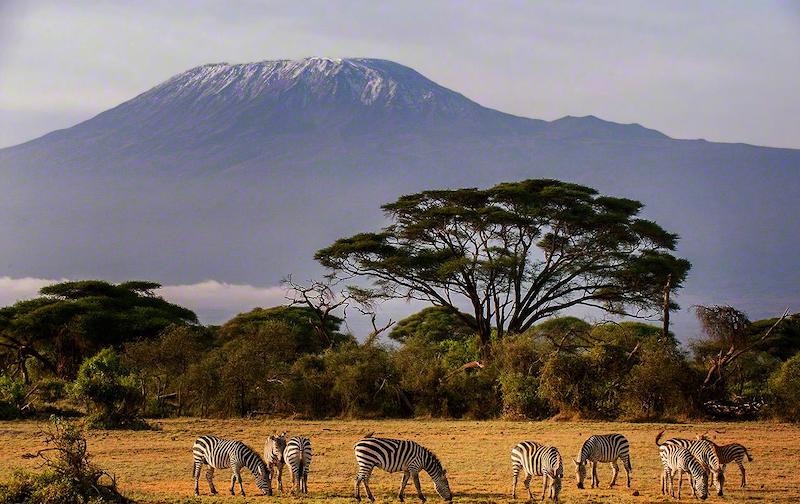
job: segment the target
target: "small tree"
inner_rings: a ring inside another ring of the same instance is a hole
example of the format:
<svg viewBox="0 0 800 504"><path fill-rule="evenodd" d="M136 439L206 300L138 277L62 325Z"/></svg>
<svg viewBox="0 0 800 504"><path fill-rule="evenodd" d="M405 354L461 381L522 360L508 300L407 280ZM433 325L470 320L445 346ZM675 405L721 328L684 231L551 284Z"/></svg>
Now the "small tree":
<svg viewBox="0 0 800 504"><path fill-rule="evenodd" d="M143 401L136 377L123 363L120 355L111 348L106 348L84 362L81 366L71 391L75 398L84 402L90 413L87 423L91 426L103 428L132 427L136 428L147 425L137 418Z"/></svg>

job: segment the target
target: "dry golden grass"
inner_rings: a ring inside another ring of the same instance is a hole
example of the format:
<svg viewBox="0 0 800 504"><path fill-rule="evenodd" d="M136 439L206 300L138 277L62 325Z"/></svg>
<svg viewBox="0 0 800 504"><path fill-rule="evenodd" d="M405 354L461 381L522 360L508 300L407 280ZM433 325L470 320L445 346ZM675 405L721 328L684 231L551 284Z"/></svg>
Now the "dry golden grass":
<svg viewBox="0 0 800 504"><path fill-rule="evenodd" d="M122 491L142 502L245 502L241 497L209 497L205 479L201 477L201 497L193 498L191 445L198 435L209 434L242 440L262 453L264 439L270 432L286 430L291 435L308 435L312 440L314 455L309 482L310 495L304 500L281 496L259 497L252 476L244 470L245 486L250 502L354 502L352 496L355 467L352 445L364 434L374 431L376 435L414 439L436 452L447 469L456 503L510 502L510 449L516 442L528 439L555 445L565 458L565 479L562 502L622 503L672 502L660 495L660 465L653 437L664 425L590 422L440 421L436 420L367 421L216 420L176 419L157 422L161 430L151 431L91 431L88 435L90 451L98 464L116 475ZM740 490L738 468L729 466L727 494L723 499L712 494L708 502L800 502L800 478L795 470L800 454L800 425L759 423L715 423L668 425L666 435L688 437L707 430L721 430L724 434L716 434L718 443L739 441L749 448L755 459L747 465L748 487ZM622 487L609 490L610 468L605 465L598 468L602 489L576 489L571 458L576 455L584 439L592 433L621 432L630 439L634 469L632 490L624 487L624 470L621 474ZM42 441L35 435L40 424L27 422L0 422L0 479L5 479L15 466L23 467L34 463L21 458L22 454L38 447ZM399 474L390 475L376 469L370 484L379 502L398 502L396 495L401 478ZM428 477L422 475L423 490L431 502L441 502ZM230 470L217 472L216 482L220 491L226 491L230 481ZM417 502L412 484L406 494L409 502ZM532 485L535 493L541 491L541 482L538 478ZM285 471L285 481L289 487L290 478ZM683 499L692 501L690 492Z"/></svg>

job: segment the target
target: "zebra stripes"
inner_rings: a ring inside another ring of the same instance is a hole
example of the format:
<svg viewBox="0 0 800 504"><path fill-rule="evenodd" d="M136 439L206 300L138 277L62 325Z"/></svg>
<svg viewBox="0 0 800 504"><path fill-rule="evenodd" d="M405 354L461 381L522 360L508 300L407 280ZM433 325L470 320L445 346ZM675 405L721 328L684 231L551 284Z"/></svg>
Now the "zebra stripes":
<svg viewBox="0 0 800 504"><path fill-rule="evenodd" d="M674 445L680 446L686 449L702 464L706 466L714 483L718 496L724 496L724 486L725 478L724 471L718 455L718 448L716 444L709 440L703 438L697 439L672 438L665 441L663 444ZM657 445L664 431L661 431L656 438Z"/></svg>
<svg viewBox="0 0 800 504"><path fill-rule="evenodd" d="M679 477L678 498L681 499L682 477L684 471L690 475L689 479L696 496L704 501L708 496L708 471L692 454L689 450L676 444L665 444L659 445L659 452L663 469L661 478L662 490L662 495L670 494L675 497L673 477L676 471ZM655 442L658 446L658 436Z"/></svg>
<svg viewBox="0 0 800 504"><path fill-rule="evenodd" d="M516 489L520 470L524 468L526 475L522 485L528 490L529 496L533 500L533 495L530 488L530 483L533 476L543 476L542 500L544 500L547 493L548 483L550 483L550 495L554 502L558 502L563 476L563 463L559 451L554 447L542 445L532 441L522 441L511 450L512 472L512 499L516 499Z"/></svg>
<svg viewBox="0 0 800 504"><path fill-rule="evenodd" d="M285 462L289 465L292 475L292 493L308 494L307 482L312 457L312 449L310 440L305 437L293 437L287 442L283 455Z"/></svg>
<svg viewBox="0 0 800 504"><path fill-rule="evenodd" d="M745 468L743 464L743 460L746 456L748 462L752 462L753 458L745 447L738 443L717 446L717 452L719 457L719 461L722 465L723 473L727 464L735 462L739 467L741 474L741 482L740 486L743 488L746 484L746 475Z"/></svg>
<svg viewBox="0 0 800 504"><path fill-rule="evenodd" d="M223 439L212 436L200 436L193 445L193 457L194 461L193 474L195 482L195 495L199 495L199 481L202 465L208 465L206 476L211 494L218 494L213 482L214 469L222 469L230 467L232 471L232 475L230 491L231 495L235 495L234 488L237 480L238 480L242 497L245 493L242 482L241 470L243 466L248 468L255 477L257 486L261 489L264 494L272 495L271 478L268 467L257 453L240 441Z"/></svg>
<svg viewBox="0 0 800 504"><path fill-rule="evenodd" d="M589 461L592 465L592 479L591 488L599 487L600 483L597 474L597 463L610 463L613 470L610 486L614 487L619 471L617 460L621 459L627 475L627 487L630 488L632 468L630 458L630 448L628 440L622 434L608 434L606 435L593 435L584 442L578 458L572 460L576 467L577 488L583 489L586 475L586 466Z"/></svg>
<svg viewBox="0 0 800 504"><path fill-rule="evenodd" d="M434 482L437 493L447 501L452 500L452 495L447 478L446 472L438 458L429 450L414 441L371 437L362 438L355 444L354 449L355 457L359 467L356 478L355 487L355 498L360 501L360 487L363 482L368 499L374 501L374 497L369 487L369 479L374 468L378 467L389 473L403 471L403 476L398 496L401 503L404 499L404 491L410 477L413 481L420 499L425 500L419 481L419 471L426 471Z"/></svg>
<svg viewBox="0 0 800 504"><path fill-rule="evenodd" d="M265 442L264 451L264 458L273 476L277 473L278 489L283 493L282 478L282 474L285 463L284 455L284 451L286 447L286 437L287 433L284 432L279 435L270 435Z"/></svg>

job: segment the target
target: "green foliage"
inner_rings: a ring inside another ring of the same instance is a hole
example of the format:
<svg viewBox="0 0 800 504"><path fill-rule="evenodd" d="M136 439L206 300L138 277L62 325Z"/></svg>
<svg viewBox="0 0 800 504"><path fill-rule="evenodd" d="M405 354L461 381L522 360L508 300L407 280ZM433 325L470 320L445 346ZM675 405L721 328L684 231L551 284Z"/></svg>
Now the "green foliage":
<svg viewBox="0 0 800 504"><path fill-rule="evenodd" d="M13 379L5 375L0 375L0 420L19 418L25 414L22 410L27 394L27 387L21 381Z"/></svg>
<svg viewBox="0 0 800 504"><path fill-rule="evenodd" d="M800 352L783 363L773 374L769 380L769 390L774 396L776 400L773 401L773 411L778 416L793 421L800 421Z"/></svg>
<svg viewBox="0 0 800 504"><path fill-rule="evenodd" d="M120 355L111 348L106 348L84 362L81 366L71 391L75 398L84 402L90 413L87 423L90 427L105 428L141 428L144 424L137 418L142 398L136 377L124 364Z"/></svg>
<svg viewBox="0 0 800 504"><path fill-rule="evenodd" d="M119 493L112 477L91 463L85 438L81 429L76 425L53 417L49 429L43 432L45 448L34 454L30 454L27 458L38 458L43 461L44 471L37 473L26 471L16 471L9 481L0 483L0 504L15 504L19 503L40 504L66 504L85 503L90 504L113 503L125 504L131 501Z"/></svg>
<svg viewBox="0 0 800 504"><path fill-rule="evenodd" d="M450 308L437 306L426 308L398 322L388 335L392 339L401 343L412 337L425 338L426 340L440 342L446 340L464 341L474 335L475 320L473 316L462 313L454 313Z"/></svg>
<svg viewBox="0 0 800 504"><path fill-rule="evenodd" d="M564 413L580 413L589 417L595 416L596 412L597 397L595 387L595 378L590 359L584 356L565 353L553 353L545 362L541 372L539 392L542 398L548 401Z"/></svg>
<svg viewBox="0 0 800 504"><path fill-rule="evenodd" d="M499 371L499 384L502 395L503 415L509 418L542 418L552 415L555 411L553 406L539 394L540 384L540 377L544 361L552 350L550 344L532 337L533 331L529 331L524 334L506 337L501 343L495 345L495 364ZM552 334L553 326L549 324L546 329L548 334Z"/></svg>
<svg viewBox="0 0 800 504"><path fill-rule="evenodd" d="M82 361L106 346L119 347L126 342L154 338L170 324L197 324L197 318L191 311L163 300L150 292L159 284L140 282L130 282L118 285L100 281L81 281L56 284L41 289L41 297L0 309L0 353L7 352L14 357L5 359L24 376L26 381L30 380L31 361L38 362L45 374L64 379L73 380Z"/></svg>
<svg viewBox="0 0 800 504"><path fill-rule="evenodd" d="M484 357L488 357L493 330L501 339L506 333L522 333L538 321L571 306L586 304L617 312L631 308L652 310L660 308L663 287L669 275L674 289L680 288L690 267L689 261L672 256L678 237L637 216L643 205L636 201L599 195L591 188L555 180L528 180L500 184L487 189L430 190L402 197L382 207L393 223L381 231L343 238L316 253L316 260L335 273L373 279L378 297L423 299L456 312L460 300L473 306L474 329L480 336Z"/></svg>
<svg viewBox="0 0 800 504"><path fill-rule="evenodd" d="M289 345L283 349L294 357L304 353L318 353L329 346L327 341L322 341L315 330L317 316L310 307L279 306L270 308L259 308L238 315L220 327L220 337L225 341L236 338L244 333L258 332L262 325L277 322L283 323L292 331L293 337L290 341L273 342L265 339L262 344L269 345ZM347 340L346 336L339 332L343 320L330 314L327 323L327 333L334 337L333 346ZM270 331L262 332L263 338L271 337Z"/></svg>

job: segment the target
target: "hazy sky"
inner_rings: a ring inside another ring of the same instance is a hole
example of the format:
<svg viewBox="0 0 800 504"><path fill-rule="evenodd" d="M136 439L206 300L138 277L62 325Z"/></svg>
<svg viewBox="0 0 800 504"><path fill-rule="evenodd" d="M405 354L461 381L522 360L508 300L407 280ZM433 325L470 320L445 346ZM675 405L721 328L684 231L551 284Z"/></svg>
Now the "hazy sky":
<svg viewBox="0 0 800 504"><path fill-rule="evenodd" d="M72 0L68 1L0 0L0 146L12 145L76 123L117 104L190 67L209 62L239 62L311 56L358 56L390 59L415 68L426 76L487 106L529 117L553 119L566 115L595 115L618 122L639 122L671 136L800 148L800 1L547 2L323 1L126 1Z"/></svg>

